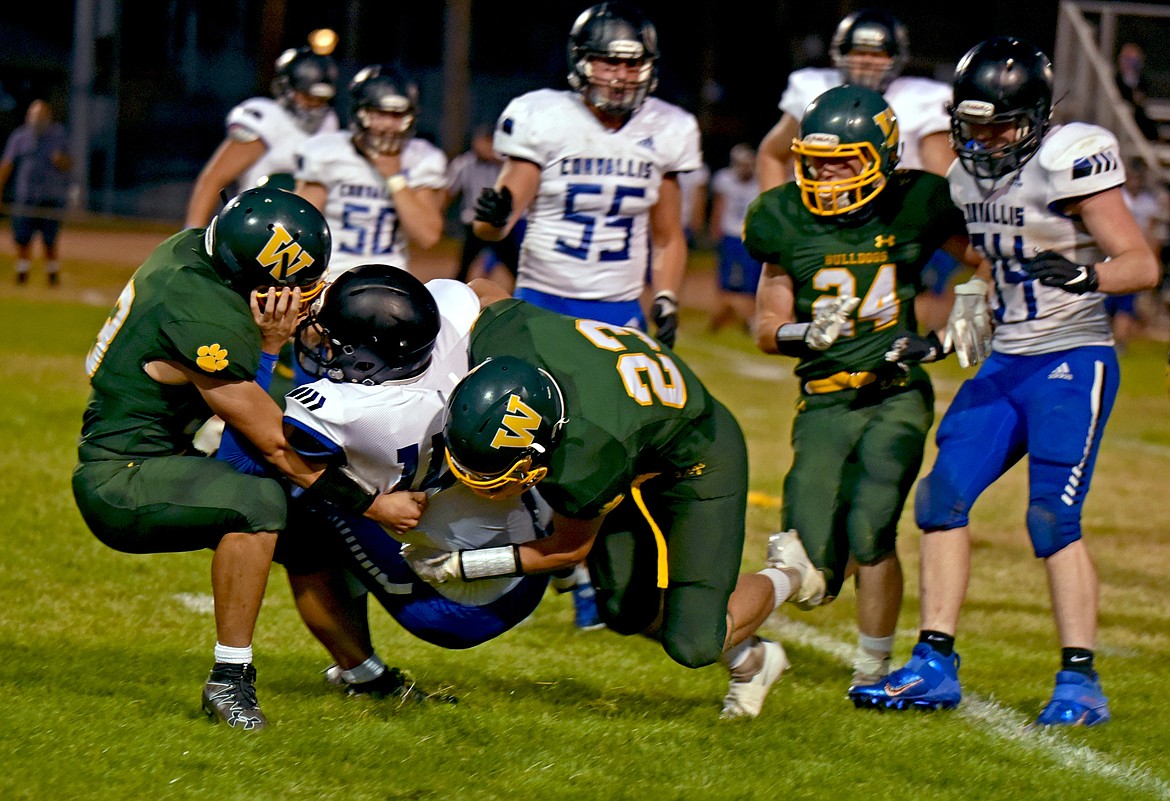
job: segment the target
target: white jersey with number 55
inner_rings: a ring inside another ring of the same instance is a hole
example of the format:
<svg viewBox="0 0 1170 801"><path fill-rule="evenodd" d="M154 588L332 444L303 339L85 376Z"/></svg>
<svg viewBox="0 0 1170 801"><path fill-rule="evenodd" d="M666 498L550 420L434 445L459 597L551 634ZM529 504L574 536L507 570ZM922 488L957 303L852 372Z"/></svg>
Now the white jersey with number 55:
<svg viewBox="0 0 1170 801"><path fill-rule="evenodd" d="M495 151L512 158L533 162L541 168L540 188L529 210L520 259L517 288L528 288L562 297L593 300L625 301L640 297L650 257L649 211L657 202L664 175L698 169L702 164L697 121L689 112L656 98L649 98L618 131L605 128L575 92L544 89L525 94L511 101L499 119L494 138Z"/></svg>
<svg viewBox="0 0 1170 801"><path fill-rule="evenodd" d="M314 136L304 143L299 153L298 181L321 184L328 192L324 213L332 234L332 251L326 280L331 281L347 270L365 263L382 263L409 270L407 241L385 178L368 159L357 150L348 130ZM401 156L401 172L410 188L443 189L446 185L447 158L440 149L423 139L411 138L404 147Z"/></svg>

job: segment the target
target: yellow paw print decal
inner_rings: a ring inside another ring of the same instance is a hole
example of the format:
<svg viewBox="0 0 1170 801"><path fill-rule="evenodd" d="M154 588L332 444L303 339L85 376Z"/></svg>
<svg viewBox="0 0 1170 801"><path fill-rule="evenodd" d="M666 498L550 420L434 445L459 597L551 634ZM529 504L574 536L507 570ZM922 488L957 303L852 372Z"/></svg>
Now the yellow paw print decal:
<svg viewBox="0 0 1170 801"><path fill-rule="evenodd" d="M210 345L206 345L198 347L196 363L199 368L207 372L215 372L223 369L228 366L228 352L217 343Z"/></svg>

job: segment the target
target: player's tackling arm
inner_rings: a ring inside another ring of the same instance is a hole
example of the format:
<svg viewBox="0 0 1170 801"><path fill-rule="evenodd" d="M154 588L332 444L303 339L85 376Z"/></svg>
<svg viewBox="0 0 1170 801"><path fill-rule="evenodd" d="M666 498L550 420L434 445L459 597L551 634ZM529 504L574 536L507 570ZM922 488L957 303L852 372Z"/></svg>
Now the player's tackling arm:
<svg viewBox="0 0 1170 801"><path fill-rule="evenodd" d="M795 321L795 294L792 279L786 270L776 264L764 263L756 296L756 305L755 328L757 346L765 353L778 354L777 332L781 326Z"/></svg>

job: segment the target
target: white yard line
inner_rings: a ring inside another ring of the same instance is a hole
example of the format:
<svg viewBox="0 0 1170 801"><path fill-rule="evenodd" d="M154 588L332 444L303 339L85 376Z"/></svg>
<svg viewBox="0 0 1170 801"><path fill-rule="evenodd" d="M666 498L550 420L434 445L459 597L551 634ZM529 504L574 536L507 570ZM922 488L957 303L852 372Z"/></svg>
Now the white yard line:
<svg viewBox="0 0 1170 801"><path fill-rule="evenodd" d="M1057 730L1028 729L1030 719L989 699L983 698L964 689L962 701L956 713L988 734L1045 757L1064 768L1077 770L1107 779L1132 792L1140 791L1170 801L1170 784L1140 766L1110 757L1089 747L1069 742L1065 734ZM851 665L855 646L832 636L812 626L777 615L769 619L769 626L777 631L785 642L793 642L821 651L847 666Z"/></svg>

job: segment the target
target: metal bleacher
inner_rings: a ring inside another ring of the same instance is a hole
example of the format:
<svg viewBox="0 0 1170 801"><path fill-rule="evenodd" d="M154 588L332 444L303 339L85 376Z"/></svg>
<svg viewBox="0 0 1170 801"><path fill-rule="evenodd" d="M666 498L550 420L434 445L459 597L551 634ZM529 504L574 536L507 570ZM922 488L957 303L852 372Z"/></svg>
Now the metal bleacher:
<svg viewBox="0 0 1170 801"><path fill-rule="evenodd" d="M1127 32L1140 31L1145 40L1170 39L1170 7L1150 4L1119 2L1091 2L1084 0L1062 0L1059 5L1055 51L1053 55L1056 105L1054 116L1057 121L1076 120L1095 123L1112 131L1118 136L1124 158L1140 157L1164 186L1170 177L1170 97L1150 97L1145 104L1146 114L1157 123L1160 130L1159 141L1146 140L1135 122L1131 107L1120 96L1115 81L1114 58L1120 43L1128 40Z"/></svg>

